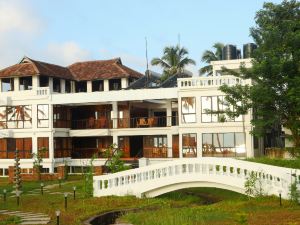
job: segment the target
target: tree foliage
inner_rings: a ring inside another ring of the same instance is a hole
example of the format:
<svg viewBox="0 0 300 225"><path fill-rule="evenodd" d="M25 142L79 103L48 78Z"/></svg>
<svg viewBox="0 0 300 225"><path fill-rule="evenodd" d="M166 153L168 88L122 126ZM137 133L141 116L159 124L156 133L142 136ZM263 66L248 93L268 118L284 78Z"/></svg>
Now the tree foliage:
<svg viewBox="0 0 300 225"><path fill-rule="evenodd" d="M210 50L207 50L202 54L201 61L206 63L210 65L208 65L204 66L205 67L200 68L199 73L199 75L203 75L206 74L209 76L213 75L212 74L212 65L209 64L213 61L222 60L222 50L225 44L218 42L214 44L213 47L215 50L214 52Z"/></svg>
<svg viewBox="0 0 300 225"><path fill-rule="evenodd" d="M231 73L238 77L252 80L252 85L240 86L242 85L230 86L224 85L219 89L227 94L226 101L230 102L236 109L235 116L245 114L249 109L253 109L255 115L251 122L254 127L253 133L258 136L262 136L275 127L282 126L290 130L292 134L291 137L296 148L300 146L300 47L300 3L295 0L285 0L280 4L268 3L264 3L263 9L258 11L255 18L256 26L250 29L250 33L258 47L253 54L252 67L248 69L241 65L240 72L232 71L225 68L222 71ZM238 102L243 103L238 106Z"/></svg>
<svg viewBox="0 0 300 225"><path fill-rule="evenodd" d="M178 46L169 46L164 48L163 52L163 56L160 58L154 58L151 60L151 64L161 66L163 69L163 74L164 79L166 79L170 76L183 72L184 67L190 64L196 65L194 64L196 64L194 60L190 59L187 55L188 55L188 51L186 48Z"/></svg>

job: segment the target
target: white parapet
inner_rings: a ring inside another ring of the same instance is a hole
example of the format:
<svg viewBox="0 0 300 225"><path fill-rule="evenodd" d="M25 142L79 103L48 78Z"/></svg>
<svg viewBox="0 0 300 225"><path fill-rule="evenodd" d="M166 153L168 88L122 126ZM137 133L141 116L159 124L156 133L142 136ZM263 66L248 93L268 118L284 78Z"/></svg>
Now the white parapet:
<svg viewBox="0 0 300 225"><path fill-rule="evenodd" d="M264 194L269 195L279 195L280 192L284 199L289 198L289 188L294 179L292 174L300 174L300 170L291 170L291 169L250 162L228 158L216 158L206 157L202 158L180 159L176 160L125 171L113 174L98 176L94 176L94 196L105 196L114 195L118 196L133 195L139 197L154 197L162 194L168 192L184 188L195 187L216 187L230 190L245 194L245 190L244 183L252 172L256 175L258 180L257 185L261 185L258 188L263 190Z"/></svg>
<svg viewBox="0 0 300 225"><path fill-rule="evenodd" d="M220 76L202 77L182 78L178 79L178 86L180 89L195 88L206 88L219 87L225 84L231 86L238 84L244 85L248 84L250 85L251 84L251 80L250 79L246 80L229 75L225 76Z"/></svg>

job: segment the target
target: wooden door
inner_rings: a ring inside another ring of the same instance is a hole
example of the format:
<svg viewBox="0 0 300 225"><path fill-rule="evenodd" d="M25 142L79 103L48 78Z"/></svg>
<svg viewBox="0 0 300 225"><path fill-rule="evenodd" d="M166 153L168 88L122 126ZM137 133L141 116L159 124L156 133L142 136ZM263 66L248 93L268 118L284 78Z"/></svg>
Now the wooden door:
<svg viewBox="0 0 300 225"><path fill-rule="evenodd" d="M173 135L172 138L172 152L173 158L179 158L179 135Z"/></svg>

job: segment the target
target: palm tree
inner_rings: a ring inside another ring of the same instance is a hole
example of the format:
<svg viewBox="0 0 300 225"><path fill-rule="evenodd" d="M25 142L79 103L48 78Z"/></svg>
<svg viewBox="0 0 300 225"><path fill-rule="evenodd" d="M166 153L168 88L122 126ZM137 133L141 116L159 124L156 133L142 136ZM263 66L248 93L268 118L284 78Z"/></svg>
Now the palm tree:
<svg viewBox="0 0 300 225"><path fill-rule="evenodd" d="M202 54L201 61L206 63L210 65L205 66L201 68L200 67L199 74L201 75L208 74L206 75L211 76L212 74L212 67L210 64L211 60L212 61L222 60L222 50L224 46L224 44L219 42L213 45L213 47L215 50L215 52L208 50L207 50Z"/></svg>
<svg viewBox="0 0 300 225"><path fill-rule="evenodd" d="M165 79L174 74L183 72L184 67L190 64L196 65L195 61L189 58L188 57L188 51L185 47L180 48L178 44L177 46L169 46L164 48L163 52L163 56L160 58L154 58L151 60L151 64L154 65L158 65L162 67L163 69L163 74Z"/></svg>

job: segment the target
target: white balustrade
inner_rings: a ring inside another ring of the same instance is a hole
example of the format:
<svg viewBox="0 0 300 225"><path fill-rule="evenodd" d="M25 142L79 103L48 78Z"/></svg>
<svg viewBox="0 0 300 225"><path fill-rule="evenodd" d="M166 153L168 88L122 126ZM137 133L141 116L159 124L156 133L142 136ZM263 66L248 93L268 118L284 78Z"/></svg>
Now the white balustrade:
<svg viewBox="0 0 300 225"><path fill-rule="evenodd" d="M50 95L50 88L48 87L38 87L36 90L36 95L40 96L49 95Z"/></svg>
<svg viewBox="0 0 300 225"><path fill-rule="evenodd" d="M283 198L288 198L290 185L294 178L290 173L300 175L300 170L291 170L291 169L250 162L228 158L216 158L207 157L203 158L178 159L176 160L129 170L113 174L98 176L94 176L94 196L104 196L115 195L120 196L129 195L154 197L160 194L176 189L200 186L216 187L223 188L243 193L245 192L244 185L247 177L252 173L256 174L264 192L269 195L277 195L281 192Z"/></svg>
<svg viewBox="0 0 300 225"><path fill-rule="evenodd" d="M189 88L201 88L218 87L225 84L232 86L238 84L244 85L249 84L251 84L251 80L248 79L246 80L229 75L225 75L227 76L221 76L201 77L184 78L180 78L176 81L178 82L178 87L182 89Z"/></svg>

